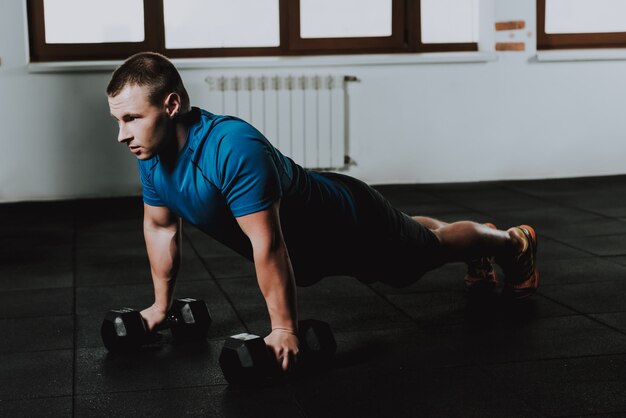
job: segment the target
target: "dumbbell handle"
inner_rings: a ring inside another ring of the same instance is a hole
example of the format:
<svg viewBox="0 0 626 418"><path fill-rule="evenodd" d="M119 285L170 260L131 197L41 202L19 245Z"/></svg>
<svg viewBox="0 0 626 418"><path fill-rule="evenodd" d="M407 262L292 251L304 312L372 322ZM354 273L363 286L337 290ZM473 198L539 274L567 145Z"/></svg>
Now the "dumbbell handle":
<svg viewBox="0 0 626 418"><path fill-rule="evenodd" d="M129 308L114 309L109 311L106 315L101 328L101 333L105 346L111 351L132 349L145 343L151 343L160 339L159 331L170 328L174 339L178 341L186 341L199 340L206 337L211 320L208 309L202 300L190 298L180 299L174 299L172 307L167 312L163 321L153 327L152 331L148 331L147 320L141 315L141 311Z"/></svg>
<svg viewBox="0 0 626 418"><path fill-rule="evenodd" d="M152 331L153 332L157 332L165 330L170 328L172 324L176 324L178 322L176 318L168 312L165 317L163 321L155 325L155 326ZM147 322L143 316L142 317L143 320L146 325L146 329L148 329Z"/></svg>
<svg viewBox="0 0 626 418"><path fill-rule="evenodd" d="M177 325L179 321L177 317L172 314L171 310L167 310L165 317L162 322L156 324L152 331L153 332L157 332L162 331L168 329L173 325ZM146 326L146 329L148 329L147 322L143 316L141 316ZM129 307L124 309L130 309Z"/></svg>

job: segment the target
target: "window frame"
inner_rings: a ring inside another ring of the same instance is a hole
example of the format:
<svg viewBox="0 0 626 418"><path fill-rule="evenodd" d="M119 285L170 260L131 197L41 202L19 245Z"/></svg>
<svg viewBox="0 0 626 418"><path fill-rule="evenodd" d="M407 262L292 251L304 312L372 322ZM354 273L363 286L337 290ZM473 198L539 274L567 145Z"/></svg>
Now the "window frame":
<svg viewBox="0 0 626 418"><path fill-rule="evenodd" d="M27 0L29 42L31 62L54 61L92 60L101 59L117 59L126 57L140 51L153 50L159 47L155 42L158 38L159 27L155 25L146 25L146 22L159 19L163 20L162 7L159 14L159 9L152 6L156 3L162 3L159 1L143 0L144 8L144 42L96 43L66 44L49 44L45 42L44 0Z"/></svg>
<svg viewBox="0 0 626 418"><path fill-rule="evenodd" d="M537 50L543 50L566 49L621 48L626 47L626 32L587 33L549 34L545 32L546 6L546 0L537 0Z"/></svg>
<svg viewBox="0 0 626 418"><path fill-rule="evenodd" d="M295 0L289 6L289 13L290 17L288 21L289 44L290 50L299 53L306 53L310 54L321 53L327 53L402 52L404 48L405 27L407 23L404 15L405 5L405 1L401 0L392 0L392 32L391 36L385 37L355 37L333 38L302 38L299 36L300 32L300 0Z"/></svg>
<svg viewBox="0 0 626 418"><path fill-rule="evenodd" d="M152 0L161 9L162 35L160 39L160 50L155 52L160 52L170 58L203 58L226 57L270 56L283 55L287 54L286 45L286 38L283 30L280 33L280 46L276 47L250 47L208 48L184 48L168 49L165 45L165 34L163 12L163 0ZM287 13L287 8L289 0L279 0L279 23L283 28L287 23L288 16Z"/></svg>
<svg viewBox="0 0 626 418"><path fill-rule="evenodd" d="M478 43L423 43L421 37L421 5L419 0L408 0L407 5L407 10L406 15L408 20L415 22L416 23L409 28L409 45L413 52L445 52L468 51L478 51Z"/></svg>
<svg viewBox="0 0 626 418"><path fill-rule="evenodd" d="M468 51L478 51L478 43L439 43L425 44L421 42L420 0L392 0L392 35L388 37L327 38L310 38L304 39L299 36L300 28L300 0L279 0L280 47L208 48L185 48L169 49L165 47L163 0L143 0L144 12L144 28L145 38L143 42L104 43L92 44L45 44L44 0L27 0L28 26L30 53L31 62L79 61L123 59L137 52L146 51L160 52L171 58L204 58L227 57L276 56L357 54L402 53ZM160 24L152 24L148 22L160 22Z"/></svg>

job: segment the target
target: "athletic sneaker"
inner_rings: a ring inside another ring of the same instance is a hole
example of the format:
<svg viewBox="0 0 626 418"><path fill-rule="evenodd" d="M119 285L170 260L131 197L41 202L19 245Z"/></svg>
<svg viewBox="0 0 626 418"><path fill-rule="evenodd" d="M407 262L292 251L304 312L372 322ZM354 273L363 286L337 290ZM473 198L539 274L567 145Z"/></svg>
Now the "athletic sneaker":
<svg viewBox="0 0 626 418"><path fill-rule="evenodd" d="M467 291L474 293L487 293L493 291L497 285L497 276L493 266L494 258L492 257L482 257L477 259L467 262L467 272L464 279ZM491 223L486 223L485 225L493 229L497 229L495 225Z"/></svg>
<svg viewBox="0 0 626 418"><path fill-rule="evenodd" d="M522 299L528 297L534 293L539 286L539 273L536 268L536 261L537 241L536 234L533 228L527 225L522 225L511 229L516 229L520 236L524 238L526 242L526 247L521 253L516 256L497 261L502 268L505 276L504 281L503 293L511 296L516 299Z"/></svg>

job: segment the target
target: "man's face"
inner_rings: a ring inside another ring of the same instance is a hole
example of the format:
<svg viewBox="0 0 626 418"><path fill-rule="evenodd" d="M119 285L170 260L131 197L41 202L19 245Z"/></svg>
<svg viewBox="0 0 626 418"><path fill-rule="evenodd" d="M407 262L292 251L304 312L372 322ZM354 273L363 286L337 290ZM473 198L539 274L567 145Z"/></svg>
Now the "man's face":
<svg viewBox="0 0 626 418"><path fill-rule="evenodd" d="M125 144L132 153L140 160L146 160L157 154L167 140L171 140L168 136L170 119L164 106L159 108L151 104L148 99L148 88L135 85L126 85L116 97L108 97L110 112L119 125L118 142Z"/></svg>

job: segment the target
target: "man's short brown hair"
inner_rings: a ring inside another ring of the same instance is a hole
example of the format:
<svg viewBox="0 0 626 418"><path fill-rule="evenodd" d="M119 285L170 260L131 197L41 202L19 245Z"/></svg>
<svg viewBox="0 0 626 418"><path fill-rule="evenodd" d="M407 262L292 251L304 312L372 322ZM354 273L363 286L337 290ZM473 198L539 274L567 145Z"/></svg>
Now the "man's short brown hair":
<svg viewBox="0 0 626 418"><path fill-rule="evenodd" d="M148 99L151 104L155 106L161 106L166 96L173 92L178 94L181 99L181 105L182 109L188 109L190 105L189 97L181 79L180 75L174 65L164 56L160 54L151 52L141 52L130 57L119 67L113 73L107 88L106 92L109 97L114 97L120 93L122 89L128 85L135 85L148 88L149 94Z"/></svg>

